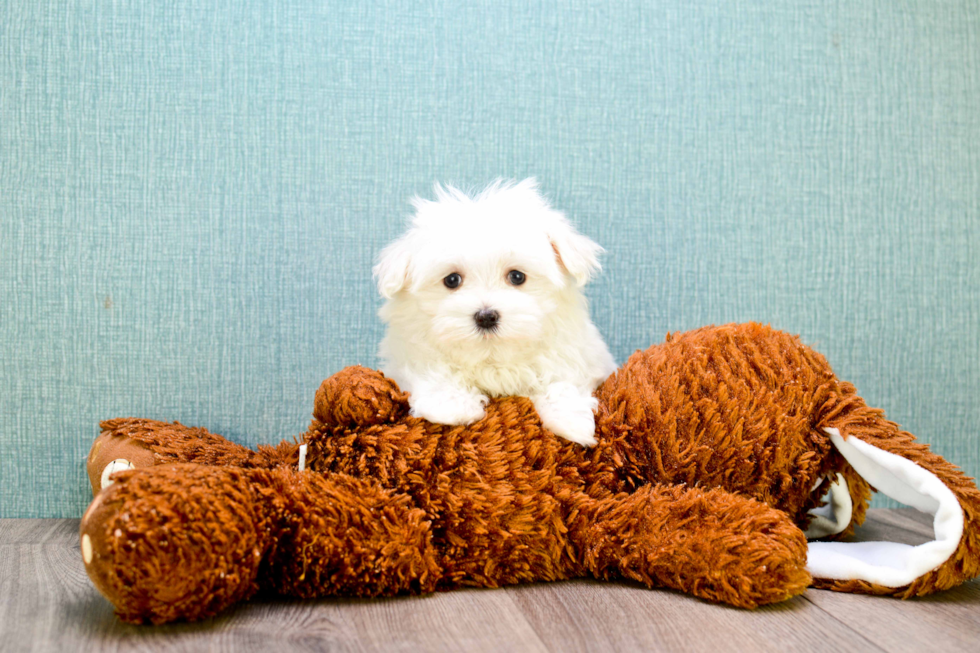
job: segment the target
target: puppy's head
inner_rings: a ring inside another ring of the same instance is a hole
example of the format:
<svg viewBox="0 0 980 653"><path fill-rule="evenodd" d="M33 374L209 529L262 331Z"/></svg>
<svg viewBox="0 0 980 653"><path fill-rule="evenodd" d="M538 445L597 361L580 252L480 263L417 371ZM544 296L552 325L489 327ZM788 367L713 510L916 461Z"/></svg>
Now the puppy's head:
<svg viewBox="0 0 980 653"><path fill-rule="evenodd" d="M600 267L597 257L603 248L574 230L563 214L551 208L539 192L533 178L516 184L497 182L472 198L454 188L435 187L435 200L413 199L416 211L405 234L382 251L374 270L381 295L388 300L380 316L394 328L413 329L434 344L480 348L500 346L510 342L530 342L546 337L547 321L563 311L563 303L581 295L579 290Z"/></svg>

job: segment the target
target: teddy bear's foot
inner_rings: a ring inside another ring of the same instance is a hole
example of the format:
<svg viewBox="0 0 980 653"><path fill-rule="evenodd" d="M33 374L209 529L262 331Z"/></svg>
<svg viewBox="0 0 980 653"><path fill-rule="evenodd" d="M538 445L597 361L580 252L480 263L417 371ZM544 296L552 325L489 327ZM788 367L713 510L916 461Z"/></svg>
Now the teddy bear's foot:
<svg viewBox="0 0 980 653"><path fill-rule="evenodd" d="M128 468L142 468L171 463L192 463L216 466L231 466L247 468L273 468L279 466L297 467L299 462L299 444L285 441L276 446L261 446L256 451L230 441L205 429L185 426L177 422L166 422L135 418L118 418L101 422L102 431L92 444L87 462L87 470L94 494L98 493L117 470Z"/></svg>
<svg viewBox="0 0 980 653"><path fill-rule="evenodd" d="M101 434L95 439L88 455L86 468L94 496L102 489L112 483L111 474L128 469L148 467L156 464L154 455L149 446L120 429L104 428ZM117 424L121 426L130 420L117 420L102 424ZM142 420L132 420L132 422L142 422Z"/></svg>
<svg viewBox="0 0 980 653"><path fill-rule="evenodd" d="M339 475L329 476L280 468L272 470L210 467L192 464L174 464L117 473L112 484L97 495L83 517L80 529L81 549L86 571L100 592L114 604L121 619L133 623L196 620L210 617L255 593L261 585L283 594L306 597L340 594L375 595L431 591L440 577L427 520L406 496L392 493L369 481Z"/></svg>
<svg viewBox="0 0 980 653"><path fill-rule="evenodd" d="M187 464L161 466L118 473L114 482L97 495L83 516L80 528L81 548L86 570L99 591L114 604L121 619L135 623L161 623L178 619L206 618L257 591L257 573L268 543L267 536L271 522L260 495L243 470L211 468Z"/></svg>
<svg viewBox="0 0 980 653"><path fill-rule="evenodd" d="M784 600L804 592L812 579L806 569L807 544L803 533L786 514L758 501L718 489L706 490L673 486L644 486L624 500L603 500L587 539L585 565L599 578L619 576L636 580L652 587L670 587L706 599L748 608Z"/></svg>

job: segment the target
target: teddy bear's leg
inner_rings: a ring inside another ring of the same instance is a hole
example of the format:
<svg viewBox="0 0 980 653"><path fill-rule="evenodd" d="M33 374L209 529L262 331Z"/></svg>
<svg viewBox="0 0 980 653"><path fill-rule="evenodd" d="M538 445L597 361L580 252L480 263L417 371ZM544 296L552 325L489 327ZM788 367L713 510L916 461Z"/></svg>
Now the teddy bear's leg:
<svg viewBox="0 0 980 653"><path fill-rule="evenodd" d="M116 474L115 482L97 494L82 518L80 529L81 548L86 570L94 584L115 606L118 614L124 621L161 623L178 619L196 619L210 616L235 602L250 596L258 589L257 574L267 548L272 520L259 492L245 470L184 464L158 466Z"/></svg>
<svg viewBox="0 0 980 653"><path fill-rule="evenodd" d="M385 489L375 482L338 473L325 475L277 468L271 475L275 509L279 528L276 542L268 557L262 584L281 594L305 598L333 595L370 597L434 591L441 574L436 550L432 543L431 523L408 495Z"/></svg>
<svg viewBox="0 0 980 653"><path fill-rule="evenodd" d="M980 574L980 493L973 482L958 469L884 417L882 411L868 407L849 384L842 384L843 394L820 424L834 445L860 477L885 494L934 517L935 540L916 546L887 542L850 543L846 542L811 542L809 548L809 568L816 580L815 585L836 590L895 595L905 598L950 588Z"/></svg>
<svg viewBox="0 0 980 653"><path fill-rule="evenodd" d="M186 462L217 466L232 466L252 468L269 468L279 465L297 465L299 457L297 443L285 442L276 447L262 446L256 451L232 442L203 428L186 427L182 424L135 418L120 418L101 422L101 433L94 441L87 460L87 472L95 495L111 481L111 475L117 471L169 463Z"/></svg>
<svg viewBox="0 0 980 653"><path fill-rule="evenodd" d="M617 497L599 500L592 513L594 522L586 532L584 546L586 568L598 577L623 576L651 586L670 587L710 600L750 608L787 599L804 591L812 580L806 569L807 544L804 536L786 514L758 501L717 489L648 485L641 488L624 500Z"/></svg>
<svg viewBox="0 0 980 653"><path fill-rule="evenodd" d="M144 420L113 420L109 422L103 422L103 431L94 440L87 458L86 467L94 497L102 488L112 484L111 476L116 472L128 469L148 467L156 465L153 451L144 443L112 428L106 429L108 423L140 422Z"/></svg>
<svg viewBox="0 0 980 653"><path fill-rule="evenodd" d="M439 574L424 515L404 497L368 481L285 469L253 470L176 463L118 473L114 483L96 496L81 521L80 534L83 559L92 582L115 606L121 619L135 623L202 619L213 615L265 587L303 598L337 593L371 595L432 590Z"/></svg>

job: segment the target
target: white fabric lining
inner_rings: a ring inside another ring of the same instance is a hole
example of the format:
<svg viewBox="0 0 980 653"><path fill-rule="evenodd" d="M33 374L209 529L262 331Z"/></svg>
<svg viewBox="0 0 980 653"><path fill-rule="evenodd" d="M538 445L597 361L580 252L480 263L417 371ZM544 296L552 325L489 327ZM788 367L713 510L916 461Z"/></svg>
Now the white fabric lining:
<svg viewBox="0 0 980 653"><path fill-rule="evenodd" d="M302 472L305 470L306 462L307 448L307 444L303 443L299 448L299 452L298 471Z"/></svg>
<svg viewBox="0 0 980 653"><path fill-rule="evenodd" d="M838 473L835 481L828 486L825 505L808 511L813 517L805 534L808 539L816 539L833 535L843 532L851 521L853 506L847 483L842 474ZM821 486L822 479L814 486L814 491Z"/></svg>
<svg viewBox="0 0 980 653"><path fill-rule="evenodd" d="M857 438L844 439L836 428L825 428L833 443L852 467L869 483L887 496L934 516L935 540L916 546L887 542L810 542L808 546L808 569L814 577L841 580L862 580L888 587L902 587L941 565L955 552L963 532L964 521L962 509L952 491L934 474L901 456L882 450Z"/></svg>

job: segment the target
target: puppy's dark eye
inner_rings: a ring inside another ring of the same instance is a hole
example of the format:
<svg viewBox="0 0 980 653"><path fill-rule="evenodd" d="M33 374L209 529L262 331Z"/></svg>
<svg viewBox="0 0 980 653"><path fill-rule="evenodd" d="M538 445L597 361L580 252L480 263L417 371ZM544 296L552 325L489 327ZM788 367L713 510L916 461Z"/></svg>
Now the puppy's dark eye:
<svg viewBox="0 0 980 653"><path fill-rule="evenodd" d="M511 270L507 276L508 281L513 285L517 286L523 284L526 279L526 275L522 272L518 270Z"/></svg>
<svg viewBox="0 0 980 653"><path fill-rule="evenodd" d="M454 272L446 276L443 280L445 286L450 289L455 289L460 286L462 282L462 278L460 274Z"/></svg>

